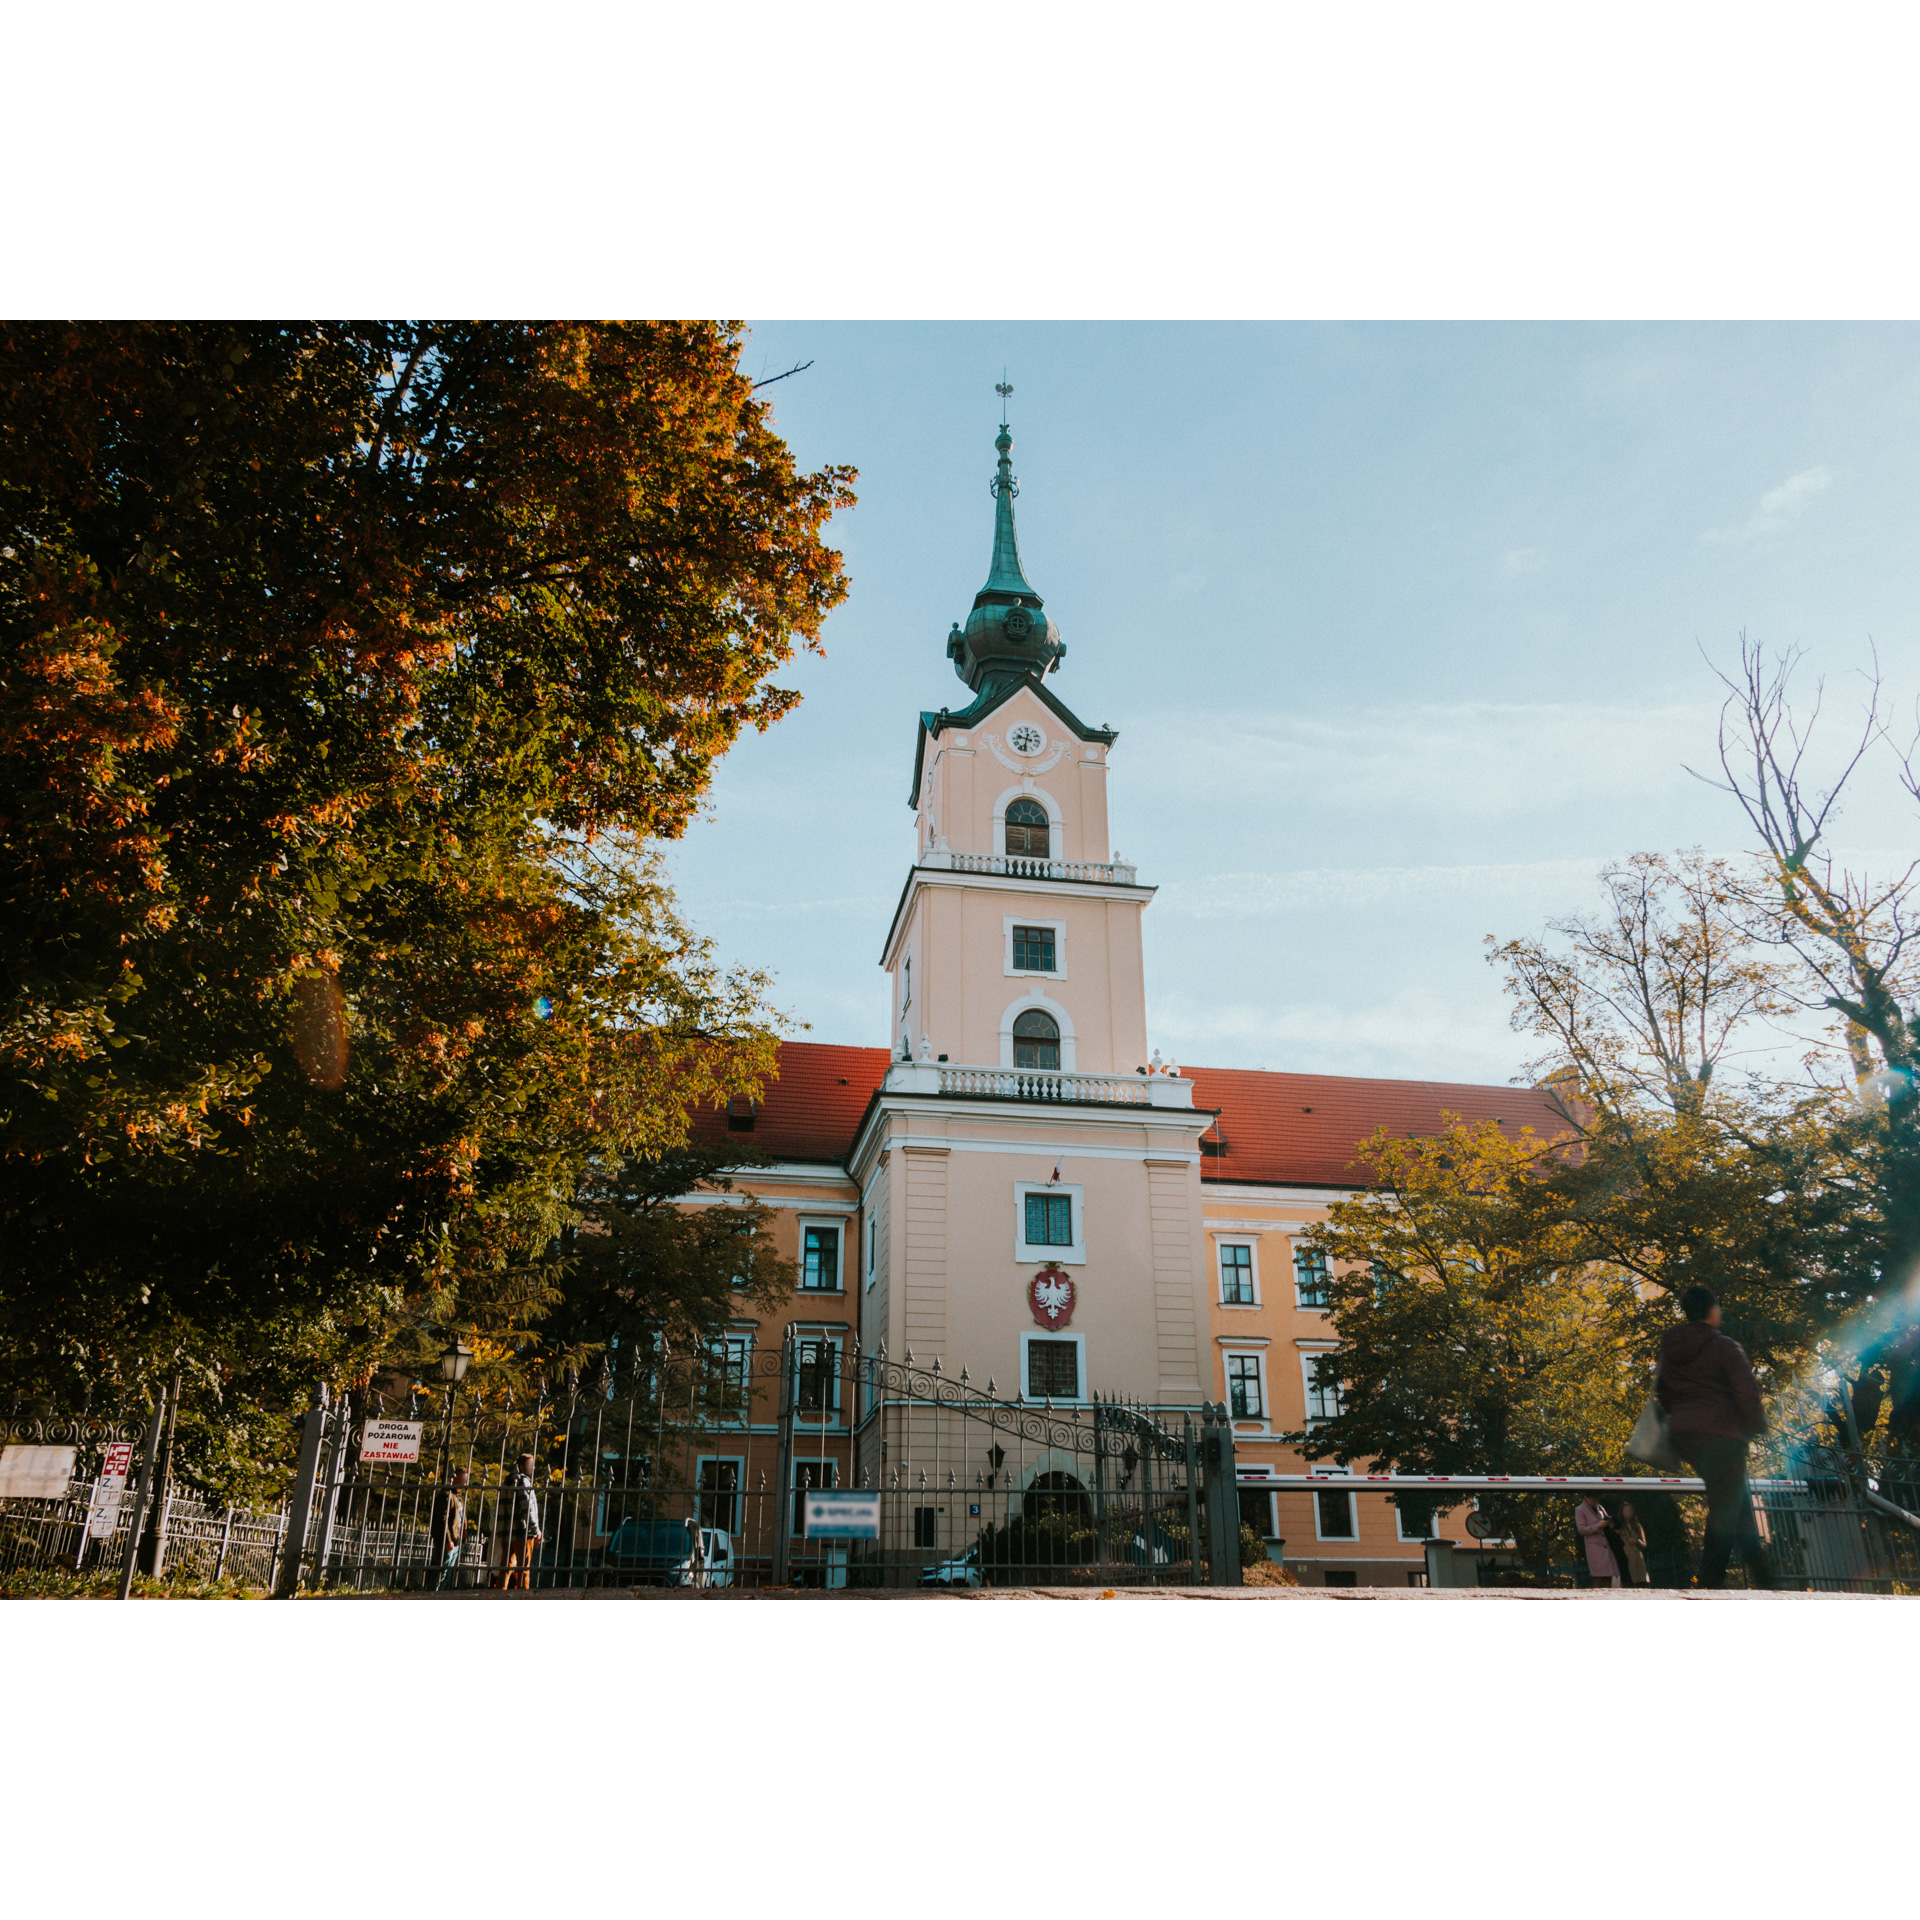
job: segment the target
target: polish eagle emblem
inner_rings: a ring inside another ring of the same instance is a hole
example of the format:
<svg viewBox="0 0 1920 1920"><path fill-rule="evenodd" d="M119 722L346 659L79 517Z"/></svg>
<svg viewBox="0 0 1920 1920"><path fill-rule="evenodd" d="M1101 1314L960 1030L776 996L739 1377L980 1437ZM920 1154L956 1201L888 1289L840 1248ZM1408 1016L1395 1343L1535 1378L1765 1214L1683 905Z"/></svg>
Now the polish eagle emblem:
<svg viewBox="0 0 1920 1920"><path fill-rule="evenodd" d="M1050 1330L1069 1325L1074 1308L1076 1292L1072 1279L1058 1265L1049 1265L1036 1275L1028 1288L1030 1309L1037 1324Z"/></svg>

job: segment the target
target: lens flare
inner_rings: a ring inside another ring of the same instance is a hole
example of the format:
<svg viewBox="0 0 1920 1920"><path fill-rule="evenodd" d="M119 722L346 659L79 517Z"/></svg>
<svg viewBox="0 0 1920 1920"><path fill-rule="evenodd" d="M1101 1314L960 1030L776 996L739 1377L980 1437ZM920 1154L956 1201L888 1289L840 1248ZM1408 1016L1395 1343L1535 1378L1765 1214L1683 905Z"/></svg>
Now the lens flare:
<svg viewBox="0 0 1920 1920"><path fill-rule="evenodd" d="M295 1056L311 1084L333 1092L344 1085L348 1060L348 1040L345 1001L336 974L321 971L296 980L290 1038Z"/></svg>
<svg viewBox="0 0 1920 1920"><path fill-rule="evenodd" d="M538 1018L545 1020L551 1017L554 1009L554 1002L548 996L539 996L533 1003L533 1010Z"/></svg>

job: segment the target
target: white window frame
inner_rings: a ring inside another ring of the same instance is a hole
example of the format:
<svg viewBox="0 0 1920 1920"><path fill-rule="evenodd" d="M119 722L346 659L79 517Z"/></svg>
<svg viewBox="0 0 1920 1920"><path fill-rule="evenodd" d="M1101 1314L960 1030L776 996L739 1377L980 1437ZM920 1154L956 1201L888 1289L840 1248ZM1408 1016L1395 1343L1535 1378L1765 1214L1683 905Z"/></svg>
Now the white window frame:
<svg viewBox="0 0 1920 1920"><path fill-rule="evenodd" d="M797 1220L797 1249L800 1271L794 1290L799 1298L844 1297L847 1292L846 1279L848 1217L844 1215L817 1215L801 1214ZM835 1230L838 1253L836 1284L832 1289L807 1287L804 1283L806 1244L806 1234L810 1228Z"/></svg>
<svg viewBox="0 0 1920 1920"><path fill-rule="evenodd" d="M1072 1342L1077 1348L1079 1394L1071 1400L1054 1395L1052 1402L1055 1406L1083 1405L1088 1403L1089 1387L1084 1335L1070 1330L1049 1331L1036 1328L1019 1335L1019 1389L1022 1402L1029 1405L1043 1405L1047 1396L1032 1396L1027 1393L1029 1345L1036 1340L1047 1342Z"/></svg>
<svg viewBox="0 0 1920 1920"><path fill-rule="evenodd" d="M1030 1010L1041 1010L1052 1016L1059 1030L1061 1072L1076 1071L1076 1040L1073 1022L1063 1007L1045 995L1037 984L1027 995L1010 1003L1003 1011L999 1028L1000 1067L1012 1071L1015 1066L1014 1024L1019 1015Z"/></svg>
<svg viewBox="0 0 1920 1920"><path fill-rule="evenodd" d="M1076 1183L1051 1184L1045 1181L1016 1181L1014 1185L1015 1221L1014 1260L1020 1264L1058 1262L1063 1265L1081 1265L1086 1263L1084 1208L1084 1185ZM1071 1245L1029 1245L1025 1237L1025 1202L1029 1194L1064 1196L1070 1200Z"/></svg>
<svg viewBox="0 0 1920 1920"><path fill-rule="evenodd" d="M724 1372L729 1366L728 1350L737 1344L741 1349L738 1383L741 1389L741 1401L737 1410L728 1410L721 1418L725 1425L750 1426L753 1412L753 1355L756 1349L755 1331L749 1328L729 1327L716 1336L713 1344L721 1350L717 1355L709 1353L709 1360L716 1360ZM732 1456L699 1456L703 1458Z"/></svg>
<svg viewBox="0 0 1920 1920"><path fill-rule="evenodd" d="M1272 1411L1265 1352L1257 1348L1231 1346L1221 1349L1222 1383L1231 1418L1236 1426L1255 1422L1263 1431L1270 1427ZM1256 1362L1255 1370L1262 1411L1257 1414L1239 1415L1231 1413L1231 1379L1228 1363L1232 1359L1250 1359Z"/></svg>
<svg viewBox="0 0 1920 1920"><path fill-rule="evenodd" d="M700 1484L701 1472L706 1464L733 1465L738 1469L736 1485L730 1492L737 1509L736 1520L744 1519L747 1491L745 1456L725 1454L698 1454L696 1458L695 1484L693 1490L695 1512L699 1511L702 1497L715 1490L703 1489ZM744 1529L736 1525L730 1529L713 1529L728 1533L730 1539L737 1544ZM710 1524L702 1519L702 1527L706 1527Z"/></svg>
<svg viewBox="0 0 1920 1920"><path fill-rule="evenodd" d="M1309 1305L1303 1301L1298 1262L1302 1254L1309 1251L1291 1240L1288 1248L1295 1306L1298 1311L1322 1314L1330 1312L1330 1305ZM1329 1285L1333 1276L1330 1262L1327 1271Z"/></svg>
<svg viewBox="0 0 1920 1920"><path fill-rule="evenodd" d="M1260 1480L1239 1480L1236 1484L1236 1495L1261 1494L1265 1496L1267 1503L1266 1513L1267 1523L1260 1536L1264 1541L1273 1541L1282 1538L1278 1530L1277 1507L1274 1488Z"/></svg>
<svg viewBox="0 0 1920 1920"><path fill-rule="evenodd" d="M1006 844L1006 815L1008 807L1017 799L1028 798L1039 802L1048 815L1050 826L1050 860L1064 860L1064 813L1060 804L1050 792L1036 784L1023 784L1005 790L995 799L992 826L994 856L1001 859L1008 858ZM1021 924L1034 924L1025 920Z"/></svg>
<svg viewBox="0 0 1920 1920"><path fill-rule="evenodd" d="M1300 1355L1303 1392L1303 1418L1309 1425L1335 1416L1318 1415L1313 1412L1314 1383L1313 1378L1314 1362L1338 1351L1337 1343L1329 1343L1302 1350Z"/></svg>
<svg viewBox="0 0 1920 1920"><path fill-rule="evenodd" d="M1259 1266L1258 1237L1242 1234L1215 1235L1216 1304L1227 1311L1249 1311L1263 1306ZM1229 1302L1224 1299L1224 1273L1221 1255L1227 1247L1245 1248L1249 1255L1249 1272L1254 1299L1249 1303Z"/></svg>
<svg viewBox="0 0 1920 1920"><path fill-rule="evenodd" d="M865 1291L871 1291L877 1281L877 1213L869 1213L867 1220L867 1253Z"/></svg>
<svg viewBox="0 0 1920 1920"><path fill-rule="evenodd" d="M842 1364L835 1372L835 1396L837 1403L819 1411L803 1411L799 1408L797 1384L795 1395L795 1423L809 1434L817 1434L823 1429L831 1431L842 1427L847 1410L847 1393L848 1377ZM820 1327L797 1323L795 1329L796 1339L803 1344L826 1342L831 1348L837 1362L844 1363L846 1352L846 1329L841 1326Z"/></svg>
<svg viewBox="0 0 1920 1920"><path fill-rule="evenodd" d="M1035 914L1010 914L1003 917L1003 973L1008 977L1067 980L1066 921ZM1016 925L1051 929L1054 935L1055 965L1054 969L1016 968L1014 964L1013 930Z"/></svg>
<svg viewBox="0 0 1920 1920"><path fill-rule="evenodd" d="M1397 1539L1406 1544L1420 1544L1438 1535L1420 1534L1416 1535L1406 1532L1406 1516L1396 1503L1394 1507ZM1437 1489L1434 1496L1433 1513L1436 1526L1442 1509L1443 1496Z"/></svg>
<svg viewBox="0 0 1920 1920"><path fill-rule="evenodd" d="M1357 1550L1359 1542L1358 1518L1355 1495L1350 1489L1346 1494L1348 1519L1350 1530L1347 1534L1328 1535L1322 1530L1320 1501L1324 1489L1316 1488L1311 1491L1316 1541L1344 1545ZM1335 1481L1345 1480L1351 1478L1350 1469L1315 1466L1309 1469L1314 1478Z"/></svg>

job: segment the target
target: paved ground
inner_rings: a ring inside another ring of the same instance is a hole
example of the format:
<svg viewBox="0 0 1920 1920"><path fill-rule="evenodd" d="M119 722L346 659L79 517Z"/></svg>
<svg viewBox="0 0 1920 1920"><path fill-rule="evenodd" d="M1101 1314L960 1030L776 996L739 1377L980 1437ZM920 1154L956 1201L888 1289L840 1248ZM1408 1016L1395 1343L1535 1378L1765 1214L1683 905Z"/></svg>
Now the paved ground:
<svg viewBox="0 0 1920 1920"><path fill-rule="evenodd" d="M708 1590L593 1588L504 1593L481 1589L442 1595L415 1593L390 1596L405 1599L511 1602L635 1600L690 1604L717 1602L823 1602L859 1604L894 1601L934 1604L1112 1600L1157 1603L1186 1600L1237 1603L1318 1604L1386 1603L1404 1605L1574 1602L1597 1605L1643 1605L1667 1602L1780 1604L1895 1600L1902 1596L1794 1592L1754 1593L1741 1590L1483 1589L1331 1588L1043 1588L943 1591L881 1590L823 1593L816 1589Z"/></svg>

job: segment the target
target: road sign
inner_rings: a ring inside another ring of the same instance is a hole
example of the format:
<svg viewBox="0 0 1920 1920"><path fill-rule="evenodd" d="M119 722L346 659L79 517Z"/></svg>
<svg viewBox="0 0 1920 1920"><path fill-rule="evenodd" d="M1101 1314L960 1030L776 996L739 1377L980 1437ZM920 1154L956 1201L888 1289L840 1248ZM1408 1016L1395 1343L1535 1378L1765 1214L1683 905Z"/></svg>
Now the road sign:
<svg viewBox="0 0 1920 1920"><path fill-rule="evenodd" d="M415 1464L419 1458L424 1423L416 1421L369 1419L365 1425L360 1453L360 1460L397 1464Z"/></svg>
<svg viewBox="0 0 1920 1920"><path fill-rule="evenodd" d="M69 1491L77 1449L71 1445L46 1445L12 1444L0 1449L0 1497L63 1499Z"/></svg>
<svg viewBox="0 0 1920 1920"><path fill-rule="evenodd" d="M880 1534L880 1496L878 1491L809 1490L805 1496L805 1535L810 1539L877 1540Z"/></svg>
<svg viewBox="0 0 1920 1920"><path fill-rule="evenodd" d="M133 1447L128 1441L108 1444L104 1451L102 1470L94 1486L90 1500L86 1531L89 1538L108 1538L115 1531L132 1463Z"/></svg>

